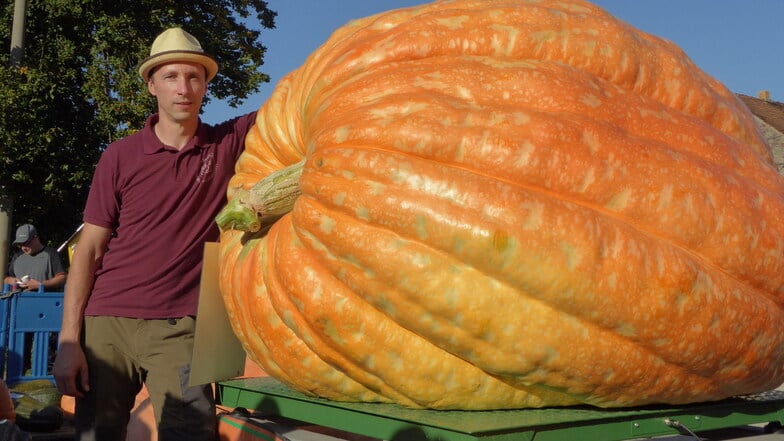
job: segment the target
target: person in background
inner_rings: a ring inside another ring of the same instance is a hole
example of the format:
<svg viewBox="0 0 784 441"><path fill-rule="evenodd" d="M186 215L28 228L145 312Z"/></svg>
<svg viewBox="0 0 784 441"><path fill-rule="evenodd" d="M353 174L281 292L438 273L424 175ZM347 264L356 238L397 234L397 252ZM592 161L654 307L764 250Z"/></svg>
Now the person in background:
<svg viewBox="0 0 784 441"><path fill-rule="evenodd" d="M190 385L189 380L204 244L220 238L214 218L226 202L227 185L244 146L245 136L255 122L255 111L212 127L200 121L199 114L209 83L219 70L215 59L204 52L198 40L179 27L162 32L153 42L149 55L138 68L149 92L157 99L157 112L149 117L143 129L106 147L97 165L83 215L84 225L74 252L65 293L58 354L52 372L61 393L76 397L74 423L78 440L125 440L130 413L138 392L146 384L154 412L159 440L215 441L217 422L212 385Z"/></svg>
<svg viewBox="0 0 784 441"><path fill-rule="evenodd" d="M62 259L54 248L43 245L35 227L30 224L24 224L17 228L13 245L20 249L12 258L9 264L7 275L4 279L4 284L8 284L12 290L38 291L42 285L45 291L61 291L65 284L67 276Z"/></svg>

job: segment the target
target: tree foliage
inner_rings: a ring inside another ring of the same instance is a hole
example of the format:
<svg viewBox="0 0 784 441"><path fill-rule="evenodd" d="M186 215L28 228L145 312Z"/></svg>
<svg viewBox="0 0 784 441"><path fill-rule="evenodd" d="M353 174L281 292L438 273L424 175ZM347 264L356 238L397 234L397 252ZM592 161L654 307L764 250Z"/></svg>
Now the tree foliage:
<svg viewBox="0 0 784 441"><path fill-rule="evenodd" d="M40 0L28 1L25 38L25 57L19 65L12 65L10 55L14 1L0 9L0 40L8 50L0 56L0 197L13 201L13 227L25 222L35 223L46 242L58 244L67 239L80 223L83 208L93 171L102 150L111 142L141 128L147 116L155 110L155 103L137 72L138 63L149 55L149 47L155 36L170 26L181 26L198 38L205 50L216 58L220 67L218 75L211 83L206 102L216 98L236 107L270 78L261 69L266 49L261 42L261 29L274 29L276 13L268 9L266 1L250 0Z"/></svg>

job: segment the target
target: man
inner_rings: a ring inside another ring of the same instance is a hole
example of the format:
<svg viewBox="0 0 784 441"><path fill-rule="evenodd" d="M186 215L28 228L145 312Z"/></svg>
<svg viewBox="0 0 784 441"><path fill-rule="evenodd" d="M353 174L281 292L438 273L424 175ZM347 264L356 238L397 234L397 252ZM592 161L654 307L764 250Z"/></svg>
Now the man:
<svg viewBox="0 0 784 441"><path fill-rule="evenodd" d="M4 284L12 285L12 289L28 291L39 291L41 286L46 291L58 291L64 286L67 278L62 259L54 248L43 245L34 226L30 224L24 224L17 228L13 245L18 247L20 251L13 256L9 264L7 275L4 280Z"/></svg>
<svg viewBox="0 0 784 441"><path fill-rule="evenodd" d="M215 440L216 415L211 385L188 387L204 243L219 239L214 217L225 203L226 187L243 146L245 136L254 121L255 112L213 127L200 122L199 113L209 82L216 74L219 66L192 35L177 27L162 32L153 42L149 57L142 62L138 71L157 100L157 113L149 117L143 130L110 145L99 159L84 212L84 226L74 253L69 282L65 291L63 321L60 337L60 346L53 371L60 392L76 397L74 422L79 440L124 440L126 427L136 394L146 383L158 427L158 440Z"/></svg>

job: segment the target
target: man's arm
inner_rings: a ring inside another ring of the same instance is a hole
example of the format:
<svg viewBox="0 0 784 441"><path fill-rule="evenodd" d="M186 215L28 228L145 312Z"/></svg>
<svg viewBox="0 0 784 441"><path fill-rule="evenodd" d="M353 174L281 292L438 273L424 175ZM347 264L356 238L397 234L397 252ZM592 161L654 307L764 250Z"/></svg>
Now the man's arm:
<svg viewBox="0 0 784 441"><path fill-rule="evenodd" d="M14 261L17 258L18 254L17 252L16 254L14 254L8 266L7 272L6 276L3 281L5 285L6 284L13 285L17 280L17 278L13 271Z"/></svg>
<svg viewBox="0 0 784 441"><path fill-rule="evenodd" d="M82 391L89 390L88 369L80 341L85 308L93 286L95 272L99 266L111 234L111 230L91 224L85 223L80 235L79 240L74 252L64 296L62 325L59 337L59 348L53 369L53 373L58 387L64 395L82 396Z"/></svg>
<svg viewBox="0 0 784 441"><path fill-rule="evenodd" d="M44 287L44 291L54 291L62 288L65 284L67 279L67 274L64 272L60 272L62 273L55 274L52 278L39 282L35 285L29 282L27 286L29 290L36 291L39 289L39 285L42 285Z"/></svg>

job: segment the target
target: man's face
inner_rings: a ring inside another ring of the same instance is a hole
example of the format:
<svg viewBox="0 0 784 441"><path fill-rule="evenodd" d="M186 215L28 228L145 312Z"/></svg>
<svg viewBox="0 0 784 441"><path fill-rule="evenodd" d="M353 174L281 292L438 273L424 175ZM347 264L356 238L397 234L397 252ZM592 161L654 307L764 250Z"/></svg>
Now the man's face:
<svg viewBox="0 0 784 441"><path fill-rule="evenodd" d="M36 251L38 247L38 243L37 236L33 236L25 242L18 244L20 250L26 254L30 255Z"/></svg>
<svg viewBox="0 0 784 441"><path fill-rule="evenodd" d="M157 98L159 111L162 118L166 117L175 121L186 121L198 116L202 102L207 90L207 85L205 68L201 64L195 63L178 63L163 64L156 68L148 82L148 91Z"/></svg>

